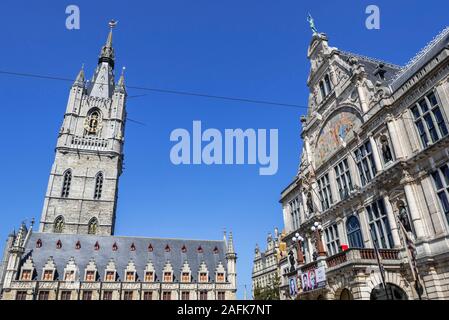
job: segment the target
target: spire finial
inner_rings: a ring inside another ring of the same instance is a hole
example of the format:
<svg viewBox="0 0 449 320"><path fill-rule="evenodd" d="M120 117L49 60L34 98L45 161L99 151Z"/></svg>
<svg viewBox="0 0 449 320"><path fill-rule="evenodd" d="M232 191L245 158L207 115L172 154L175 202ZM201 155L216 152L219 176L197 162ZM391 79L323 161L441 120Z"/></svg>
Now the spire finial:
<svg viewBox="0 0 449 320"><path fill-rule="evenodd" d="M313 33L313 34L317 34L318 32L317 28L316 28L314 20L311 14L309 13L308 12L307 22L308 20L311 29Z"/></svg>
<svg viewBox="0 0 449 320"><path fill-rule="evenodd" d="M114 60L115 56L114 55L114 51L112 43L112 31L116 26L118 22L114 20L111 20L108 25L110 29L106 43L102 48L101 50L99 62L108 62L113 68L114 64Z"/></svg>

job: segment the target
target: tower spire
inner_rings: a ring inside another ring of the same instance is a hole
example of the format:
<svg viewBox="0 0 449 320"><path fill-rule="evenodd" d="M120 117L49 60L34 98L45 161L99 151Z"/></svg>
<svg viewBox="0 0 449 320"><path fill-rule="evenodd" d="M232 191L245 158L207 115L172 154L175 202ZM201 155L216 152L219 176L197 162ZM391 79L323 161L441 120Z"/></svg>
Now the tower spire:
<svg viewBox="0 0 449 320"><path fill-rule="evenodd" d="M110 30L105 44L102 48L100 53L99 62L100 63L105 62L109 63L112 67L113 69L114 65L115 55L112 40L113 42L113 30L116 26L118 21L112 20L109 22L109 26Z"/></svg>
<svg viewBox="0 0 449 320"><path fill-rule="evenodd" d="M79 72L73 85L76 86L82 87L83 89L85 82L85 76L84 69L84 65L83 63L81 70Z"/></svg>

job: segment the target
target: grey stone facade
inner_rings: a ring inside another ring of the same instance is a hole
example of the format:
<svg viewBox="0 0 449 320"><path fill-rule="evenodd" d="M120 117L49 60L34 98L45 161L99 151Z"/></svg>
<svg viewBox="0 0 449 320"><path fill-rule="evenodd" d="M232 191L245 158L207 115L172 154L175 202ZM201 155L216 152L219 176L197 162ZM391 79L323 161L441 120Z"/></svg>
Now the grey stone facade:
<svg viewBox="0 0 449 320"><path fill-rule="evenodd" d="M449 28L440 34L406 66L402 67L378 60L343 51L329 46L327 36L321 33L314 33L308 52L311 68L307 84L310 90L308 115L301 119L303 147L298 173L293 182L282 192L281 200L286 231L286 240L291 250L299 251L291 239L297 232L305 239L302 245L305 261L297 264L294 272L289 268L287 259L281 260L280 265L284 279L282 293L283 299L382 299L382 279L373 247L378 247L385 270L385 281L391 290L390 299L419 299L415 285L420 282L423 286L422 299L449 299L449 232L448 217L449 207L446 203L449 156L448 118L449 114ZM289 296L287 279L320 267L326 267L327 287L307 292L301 290L297 296ZM413 250L407 249L407 238L416 246L416 260L412 258ZM293 201L299 202L299 210L292 210ZM316 222L321 227L321 231L311 231ZM324 254L318 255L320 243L325 248ZM416 261L417 271L413 272L412 261Z"/></svg>

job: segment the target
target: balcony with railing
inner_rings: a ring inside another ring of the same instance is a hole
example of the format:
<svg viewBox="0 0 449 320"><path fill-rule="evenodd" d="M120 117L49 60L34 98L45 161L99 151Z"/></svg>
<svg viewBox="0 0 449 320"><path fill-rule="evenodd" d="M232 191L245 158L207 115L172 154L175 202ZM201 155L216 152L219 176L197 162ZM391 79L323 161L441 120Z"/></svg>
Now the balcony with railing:
<svg viewBox="0 0 449 320"><path fill-rule="evenodd" d="M377 259L376 254L374 249L364 248L351 248L341 252L327 258L326 260L328 272L350 264L373 265L377 265ZM396 249L379 249L379 253L381 260L384 265L399 265L401 262L400 250Z"/></svg>

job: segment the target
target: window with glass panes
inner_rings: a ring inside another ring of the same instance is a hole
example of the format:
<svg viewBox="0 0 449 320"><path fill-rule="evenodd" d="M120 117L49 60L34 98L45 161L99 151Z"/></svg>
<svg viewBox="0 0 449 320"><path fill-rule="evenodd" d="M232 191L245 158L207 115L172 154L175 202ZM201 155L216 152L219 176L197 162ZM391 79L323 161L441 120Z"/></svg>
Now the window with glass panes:
<svg viewBox="0 0 449 320"><path fill-rule="evenodd" d="M369 182L375 177L377 170L375 165L374 158L372 151L372 147L369 140L364 143L357 149L355 151L355 158L360 177L362 186L366 185Z"/></svg>
<svg viewBox="0 0 449 320"><path fill-rule="evenodd" d="M445 215L448 222L449 222L449 169L448 164L445 164L432 174L436 190L439 200L442 209Z"/></svg>
<svg viewBox="0 0 449 320"><path fill-rule="evenodd" d="M353 186L350 172L347 158L337 164L334 169L335 170L336 178L337 185L341 200L342 200L346 199L349 195L349 191L353 190Z"/></svg>
<svg viewBox="0 0 449 320"><path fill-rule="evenodd" d="M339 252L340 252L340 241L339 237L338 228L336 224L333 225L325 229L325 237L327 248L329 255L333 255Z"/></svg>
<svg viewBox="0 0 449 320"><path fill-rule="evenodd" d="M32 278L32 270L23 270L22 273L21 280L28 281L26 280L31 280Z"/></svg>
<svg viewBox="0 0 449 320"><path fill-rule="evenodd" d="M112 298L113 292L108 290L109 291L104 291L103 294L103 300L112 300Z"/></svg>
<svg viewBox="0 0 449 320"><path fill-rule="evenodd" d="M152 300L153 298L152 292L150 291L146 291L145 293L144 291L143 299L146 300Z"/></svg>
<svg viewBox="0 0 449 320"><path fill-rule="evenodd" d="M435 94L431 92L415 104L411 109L419 136L423 146L426 147L430 144L434 143L449 133L440 107Z"/></svg>
<svg viewBox="0 0 449 320"><path fill-rule="evenodd" d="M82 295L82 300L92 300L92 291L84 291Z"/></svg>
<svg viewBox="0 0 449 320"><path fill-rule="evenodd" d="M111 282L116 280L116 275L115 271L107 271L105 277L105 281Z"/></svg>
<svg viewBox="0 0 449 320"><path fill-rule="evenodd" d="M71 300L71 293L72 295L71 291L62 291L61 294L61 300Z"/></svg>
<svg viewBox="0 0 449 320"><path fill-rule="evenodd" d="M181 294L181 300L190 300L190 292L188 291L182 291Z"/></svg>
<svg viewBox="0 0 449 320"><path fill-rule="evenodd" d="M171 292L164 291L162 294L162 300L171 300Z"/></svg>
<svg viewBox="0 0 449 320"><path fill-rule="evenodd" d="M16 300L26 300L27 292L25 291L17 291L16 296Z"/></svg>
<svg viewBox="0 0 449 320"><path fill-rule="evenodd" d="M200 272L199 277L199 282L208 282L208 274L205 272Z"/></svg>
<svg viewBox="0 0 449 320"><path fill-rule="evenodd" d="M190 282L190 272L183 272L181 276L181 281L186 283L189 282Z"/></svg>
<svg viewBox="0 0 449 320"><path fill-rule="evenodd" d="M127 271L126 274L126 281L129 282L134 282L135 280L135 272L131 271Z"/></svg>
<svg viewBox="0 0 449 320"><path fill-rule="evenodd" d="M48 300L49 298L49 291L39 291L38 296L38 300Z"/></svg>
<svg viewBox="0 0 449 320"><path fill-rule="evenodd" d="M321 204L321 206L323 211L329 208L330 206L333 202L330 184L329 177L327 173L321 177L318 181L318 185Z"/></svg>
<svg viewBox="0 0 449 320"><path fill-rule="evenodd" d="M217 293L217 300L225 300L225 292L220 291L218 292Z"/></svg>
<svg viewBox="0 0 449 320"><path fill-rule="evenodd" d="M124 291L124 300L133 300L133 291Z"/></svg>
<svg viewBox="0 0 449 320"><path fill-rule="evenodd" d="M172 282L172 273L170 272L164 272L164 282Z"/></svg>
<svg viewBox="0 0 449 320"><path fill-rule="evenodd" d="M200 300L207 300L207 291L201 291L200 294Z"/></svg>
<svg viewBox="0 0 449 320"><path fill-rule="evenodd" d="M289 206L290 206L290 210L292 221L293 229L295 230L299 228L300 224L300 207L298 198L293 199L295 200L290 201Z"/></svg>
<svg viewBox="0 0 449 320"><path fill-rule="evenodd" d="M73 270L69 270L65 272L64 279L66 281L74 281L75 279L75 271Z"/></svg>
<svg viewBox="0 0 449 320"><path fill-rule="evenodd" d="M52 281L54 277L54 275L53 277L54 273L53 270L44 270L43 277L43 279L41 280L48 281Z"/></svg>
<svg viewBox="0 0 449 320"><path fill-rule="evenodd" d="M96 273L95 271L86 271L85 280L86 281L95 281L95 277Z"/></svg>
<svg viewBox="0 0 449 320"><path fill-rule="evenodd" d="M389 249L394 247L390 226L388 221L387 214L385 206L384 199L379 199L366 207L368 215L371 238L375 246L378 248Z"/></svg>

